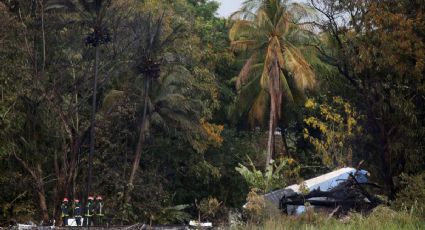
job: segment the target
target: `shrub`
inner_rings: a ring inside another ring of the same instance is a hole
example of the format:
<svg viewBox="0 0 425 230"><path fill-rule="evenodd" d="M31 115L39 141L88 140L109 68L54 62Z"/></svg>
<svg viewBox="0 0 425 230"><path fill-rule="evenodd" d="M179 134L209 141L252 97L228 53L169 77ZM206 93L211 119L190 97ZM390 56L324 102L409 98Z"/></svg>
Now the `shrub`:
<svg viewBox="0 0 425 230"><path fill-rule="evenodd" d="M247 198L247 202L244 208L249 219L249 222L258 224L263 222L265 220L273 218L279 218L281 214L281 211L274 205L265 199L263 195L259 194L260 190L254 188L248 193Z"/></svg>
<svg viewBox="0 0 425 230"><path fill-rule="evenodd" d="M401 191L397 193L396 200L392 204L393 207L399 210L407 211L411 214L425 219L425 173L422 174L411 176L404 174L401 177L401 183L404 187Z"/></svg>
<svg viewBox="0 0 425 230"><path fill-rule="evenodd" d="M277 161L273 162L273 164L268 165L264 173L257 169L253 163L250 159L250 165L251 169L241 164L235 168L244 178L251 188L259 189L264 193L266 193L286 186L287 182L291 179L298 177L299 171L299 166L295 165L293 159L289 158L282 158Z"/></svg>

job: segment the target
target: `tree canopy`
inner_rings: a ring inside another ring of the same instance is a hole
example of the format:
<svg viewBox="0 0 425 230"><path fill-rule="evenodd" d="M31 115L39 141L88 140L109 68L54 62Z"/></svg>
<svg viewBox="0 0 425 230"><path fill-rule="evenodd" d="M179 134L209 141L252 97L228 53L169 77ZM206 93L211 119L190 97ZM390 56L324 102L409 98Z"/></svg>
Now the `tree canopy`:
<svg viewBox="0 0 425 230"><path fill-rule="evenodd" d="M396 210L424 209L425 129L425 42L425 7L422 1L358 1L328 0L324 1L246 0L241 9L226 19L216 14L220 3L210 0L104 0L0 0L0 170L0 226L31 221L48 225L54 221L61 223L61 202L64 197L86 201L89 195L104 196L107 219L114 225L128 225L136 223L173 224L195 219L226 223L227 215L238 211L247 200L255 200L262 193L343 167L356 167L360 163L383 188L377 193L387 198L391 207ZM423 219L423 211L415 213Z"/></svg>

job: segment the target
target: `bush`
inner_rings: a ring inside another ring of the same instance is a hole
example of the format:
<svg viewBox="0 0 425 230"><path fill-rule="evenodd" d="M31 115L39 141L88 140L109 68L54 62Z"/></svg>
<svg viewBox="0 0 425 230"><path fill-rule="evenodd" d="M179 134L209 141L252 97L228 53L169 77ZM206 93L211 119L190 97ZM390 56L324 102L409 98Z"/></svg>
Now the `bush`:
<svg viewBox="0 0 425 230"><path fill-rule="evenodd" d="M247 198L247 202L244 208L245 208L246 213L250 223L253 223L258 224L268 219L275 218L279 218L281 214L281 212L276 206L272 204L264 198L265 197L257 192L261 192L257 189L254 188L248 193Z"/></svg>
<svg viewBox="0 0 425 230"><path fill-rule="evenodd" d="M425 173L422 174L411 176L404 174L401 177L401 182L403 187L404 187L401 191L397 193L396 200L391 204L395 209L408 212L413 215L420 217L425 220Z"/></svg>

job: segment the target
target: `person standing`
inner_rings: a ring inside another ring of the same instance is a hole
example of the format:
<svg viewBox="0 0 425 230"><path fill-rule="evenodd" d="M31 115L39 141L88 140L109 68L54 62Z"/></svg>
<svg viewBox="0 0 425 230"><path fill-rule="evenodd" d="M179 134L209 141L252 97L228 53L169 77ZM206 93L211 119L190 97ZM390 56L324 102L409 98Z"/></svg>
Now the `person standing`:
<svg viewBox="0 0 425 230"><path fill-rule="evenodd" d="M90 226L92 225L93 209L94 208L93 201L93 196L89 196L85 211L85 226Z"/></svg>
<svg viewBox="0 0 425 230"><path fill-rule="evenodd" d="M62 226L66 226L68 225L69 211L68 203L68 199L65 197L63 200L63 201L61 205L61 216L63 223L62 221Z"/></svg>
<svg viewBox="0 0 425 230"><path fill-rule="evenodd" d="M103 225L104 212L103 207L103 201L102 197L98 195L96 198L95 205L95 211L96 221L96 225L100 226Z"/></svg>
<svg viewBox="0 0 425 230"><path fill-rule="evenodd" d="M77 226L81 226L82 212L82 210L80 202L78 199L75 199L74 202L74 216Z"/></svg>

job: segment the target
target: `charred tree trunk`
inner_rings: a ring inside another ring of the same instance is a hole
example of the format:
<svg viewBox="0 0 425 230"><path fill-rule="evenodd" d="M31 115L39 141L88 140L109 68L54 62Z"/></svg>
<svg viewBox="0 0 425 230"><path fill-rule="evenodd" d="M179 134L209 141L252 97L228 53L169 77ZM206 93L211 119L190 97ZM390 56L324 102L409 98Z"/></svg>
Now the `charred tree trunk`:
<svg viewBox="0 0 425 230"><path fill-rule="evenodd" d="M88 159L88 175L86 193L87 191L87 197L90 196L92 179L92 165L93 157L95 150L95 128L96 116L97 94L97 83L99 67L99 60L100 52L99 43L95 48L95 62L94 71L93 86L92 107L91 113L90 132L90 147Z"/></svg>
<svg viewBox="0 0 425 230"><path fill-rule="evenodd" d="M147 118L148 103L149 97L150 80L148 77L146 80L145 91L144 102L144 106L141 124L140 127L139 136L136 149L131 171L128 183L128 187L126 193L125 202L127 203L129 202L131 198L130 194L133 188L133 185L137 171L138 171L141 157L145 140L145 137Z"/></svg>

